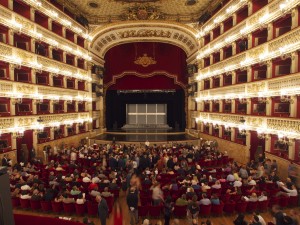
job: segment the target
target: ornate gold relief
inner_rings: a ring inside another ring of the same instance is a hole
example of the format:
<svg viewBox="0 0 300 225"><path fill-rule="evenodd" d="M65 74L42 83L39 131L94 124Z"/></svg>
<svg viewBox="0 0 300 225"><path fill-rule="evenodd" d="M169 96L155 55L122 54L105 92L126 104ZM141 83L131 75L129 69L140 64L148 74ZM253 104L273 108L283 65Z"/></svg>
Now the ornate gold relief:
<svg viewBox="0 0 300 225"><path fill-rule="evenodd" d="M6 129L14 126L14 119L12 118L6 119L8 118L1 118L0 121L0 128L2 129Z"/></svg>
<svg viewBox="0 0 300 225"><path fill-rule="evenodd" d="M135 6L128 8L128 11L122 15L121 16L121 20L153 20L164 19L164 15L160 12L156 9L158 8L152 6L140 4L141 5L136 4Z"/></svg>
<svg viewBox="0 0 300 225"><path fill-rule="evenodd" d="M145 29L141 29L139 30L128 30L120 32L118 32L119 38L124 38L141 37L155 37L166 38L170 38L171 36L171 32L169 31L159 30Z"/></svg>
<svg viewBox="0 0 300 225"><path fill-rule="evenodd" d="M154 58L148 56L147 54L143 54L143 56L137 58L134 62L135 64L140 65L144 67L148 67L150 65L156 64L157 62L157 61L153 59Z"/></svg>

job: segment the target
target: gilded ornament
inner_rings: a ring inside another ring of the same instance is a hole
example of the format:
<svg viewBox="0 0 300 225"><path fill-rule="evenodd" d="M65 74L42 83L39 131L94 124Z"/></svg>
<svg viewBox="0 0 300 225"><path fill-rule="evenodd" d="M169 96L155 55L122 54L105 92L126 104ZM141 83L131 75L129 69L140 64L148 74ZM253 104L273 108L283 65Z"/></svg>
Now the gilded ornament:
<svg viewBox="0 0 300 225"><path fill-rule="evenodd" d="M140 65L144 67L148 67L149 66L157 63L157 61L153 59L154 58L148 56L147 54L143 54L143 56L137 58L134 62L135 64Z"/></svg>

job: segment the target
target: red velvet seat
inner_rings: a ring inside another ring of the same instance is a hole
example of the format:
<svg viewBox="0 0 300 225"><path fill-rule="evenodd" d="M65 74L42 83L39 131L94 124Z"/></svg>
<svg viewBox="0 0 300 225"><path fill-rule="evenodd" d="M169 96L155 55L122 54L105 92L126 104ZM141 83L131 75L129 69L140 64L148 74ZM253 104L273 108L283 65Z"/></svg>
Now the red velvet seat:
<svg viewBox="0 0 300 225"><path fill-rule="evenodd" d="M40 204L41 202L41 207L42 211L47 212L51 211L52 209L51 202L49 201L41 201Z"/></svg>
<svg viewBox="0 0 300 225"><path fill-rule="evenodd" d="M112 212L114 201L114 196L109 196L111 197L103 197L106 201L108 206L109 212L110 214Z"/></svg>
<svg viewBox="0 0 300 225"><path fill-rule="evenodd" d="M218 216L222 216L223 214L224 203L221 201L219 205L212 205L211 212L212 214Z"/></svg>
<svg viewBox="0 0 300 225"><path fill-rule="evenodd" d="M89 216L93 216L97 215L98 211L98 203L93 201L88 201L87 204L87 212Z"/></svg>
<svg viewBox="0 0 300 225"><path fill-rule="evenodd" d="M73 203L63 203L63 205L64 213L70 215L74 213L75 211L75 204Z"/></svg>
<svg viewBox="0 0 300 225"><path fill-rule="evenodd" d="M149 207L148 205L144 205L142 206L138 206L138 214L139 218L147 217L149 213Z"/></svg>
<svg viewBox="0 0 300 225"><path fill-rule="evenodd" d="M175 217L185 217L187 213L187 206L180 206L176 205L174 206L174 210L173 212Z"/></svg>
<svg viewBox="0 0 300 225"><path fill-rule="evenodd" d="M294 207L298 206L299 200L299 196L290 196L288 202L288 206L290 207Z"/></svg>
<svg viewBox="0 0 300 225"><path fill-rule="evenodd" d="M149 215L150 217L154 217L155 218L160 217L161 212L162 208L162 206L160 205L156 206L150 205L149 208Z"/></svg>
<svg viewBox="0 0 300 225"><path fill-rule="evenodd" d="M63 211L63 207L62 202L56 202L52 201L51 203L52 209L53 212L57 213L61 213Z"/></svg>
<svg viewBox="0 0 300 225"><path fill-rule="evenodd" d="M290 198L286 196L282 196L279 198L279 202L278 202L280 206L280 207L284 208L288 206L289 199Z"/></svg>
<svg viewBox="0 0 300 225"><path fill-rule="evenodd" d="M264 200L266 201L259 201L257 205L257 209L261 212L267 211L268 210L269 200Z"/></svg>
<svg viewBox="0 0 300 225"><path fill-rule="evenodd" d="M255 202L249 201L247 205L246 211L248 212L252 212L256 211L258 203L259 202Z"/></svg>
<svg viewBox="0 0 300 225"><path fill-rule="evenodd" d="M37 210L41 209L41 205L40 200L30 200L31 209L33 210Z"/></svg>
<svg viewBox="0 0 300 225"><path fill-rule="evenodd" d="M21 199L20 197L20 205L22 209L26 209L30 208L30 200L28 199Z"/></svg>
<svg viewBox="0 0 300 225"><path fill-rule="evenodd" d="M200 205L199 215L200 213L200 215L205 217L209 217L211 213L211 210L212 206L210 205Z"/></svg>
<svg viewBox="0 0 300 225"><path fill-rule="evenodd" d="M227 201L229 202L225 202L224 206L223 211L228 214L233 214L235 209L236 203L233 201Z"/></svg>
<svg viewBox="0 0 300 225"><path fill-rule="evenodd" d="M143 205L151 205L152 198L150 197L141 197L143 196L140 197L141 205L145 206Z"/></svg>
<svg viewBox="0 0 300 225"><path fill-rule="evenodd" d="M241 213L245 213L246 211L248 202L244 201L240 201L242 202L236 202L235 208L236 212Z"/></svg>
<svg viewBox="0 0 300 225"><path fill-rule="evenodd" d="M16 197L15 198L11 198L12 204L13 207L16 208L20 206L20 198Z"/></svg>
<svg viewBox="0 0 300 225"><path fill-rule="evenodd" d="M75 207L76 215L80 215L81 216L85 214L86 212L86 203L84 204L75 204Z"/></svg>
<svg viewBox="0 0 300 225"><path fill-rule="evenodd" d="M279 198L275 197L271 197L270 201L269 202L269 208L272 208L273 206L278 204L279 200Z"/></svg>

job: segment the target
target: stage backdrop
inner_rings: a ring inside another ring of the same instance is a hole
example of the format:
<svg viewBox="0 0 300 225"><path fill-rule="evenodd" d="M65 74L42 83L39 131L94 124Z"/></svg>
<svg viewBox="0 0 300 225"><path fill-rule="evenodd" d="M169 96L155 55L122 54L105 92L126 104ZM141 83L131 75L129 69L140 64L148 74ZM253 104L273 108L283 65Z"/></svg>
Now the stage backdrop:
<svg viewBox="0 0 300 225"><path fill-rule="evenodd" d="M185 130L185 99L184 90L180 89L173 93L118 93L117 90L108 90L106 94L106 126L108 130L112 130L123 127L126 123L126 104L166 104L167 108L167 124L171 127L177 130Z"/></svg>
<svg viewBox="0 0 300 225"><path fill-rule="evenodd" d="M110 90L121 90L144 89L179 89L187 85L186 55L183 50L176 46L164 43L140 42L136 43L130 43L116 46L108 51L105 56L105 65L104 86Z"/></svg>

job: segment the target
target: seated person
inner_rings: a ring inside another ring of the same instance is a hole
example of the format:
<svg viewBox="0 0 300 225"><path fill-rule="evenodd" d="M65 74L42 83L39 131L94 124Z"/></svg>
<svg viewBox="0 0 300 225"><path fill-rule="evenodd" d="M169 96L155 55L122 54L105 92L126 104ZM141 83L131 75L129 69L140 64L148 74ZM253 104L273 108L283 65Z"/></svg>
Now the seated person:
<svg viewBox="0 0 300 225"><path fill-rule="evenodd" d="M67 196L69 195L65 194L63 196L62 202L67 204L71 203L75 203L75 199L73 198Z"/></svg>
<svg viewBox="0 0 300 225"><path fill-rule="evenodd" d="M207 195L206 194L202 194L202 198L199 202L199 205L210 205L211 204L211 200L207 198Z"/></svg>
<svg viewBox="0 0 300 225"><path fill-rule="evenodd" d="M81 193L77 196L76 203L77 204L84 204L86 201L86 199L85 199L83 194Z"/></svg>
<svg viewBox="0 0 300 225"><path fill-rule="evenodd" d="M186 195L185 194L181 194L183 195L177 199L175 203L175 205L181 206L188 205L188 200L187 202Z"/></svg>
<svg viewBox="0 0 300 225"><path fill-rule="evenodd" d="M257 194L256 193L252 193L250 197L245 197L247 196L241 197L244 198L245 201L253 202L257 202L258 201Z"/></svg>
<svg viewBox="0 0 300 225"><path fill-rule="evenodd" d="M215 194L213 194L210 200L212 205L220 205L220 201L219 197Z"/></svg>
<svg viewBox="0 0 300 225"><path fill-rule="evenodd" d="M267 193L264 191L262 191L260 196L258 197L258 201L264 201L268 200Z"/></svg>
<svg viewBox="0 0 300 225"><path fill-rule="evenodd" d="M109 197L114 195L110 192L109 193L108 187L105 187L103 193L102 191L101 196L105 197Z"/></svg>
<svg viewBox="0 0 300 225"><path fill-rule="evenodd" d="M71 190L70 194L74 196L77 195L79 195L81 192L77 186L73 186L72 190Z"/></svg>

